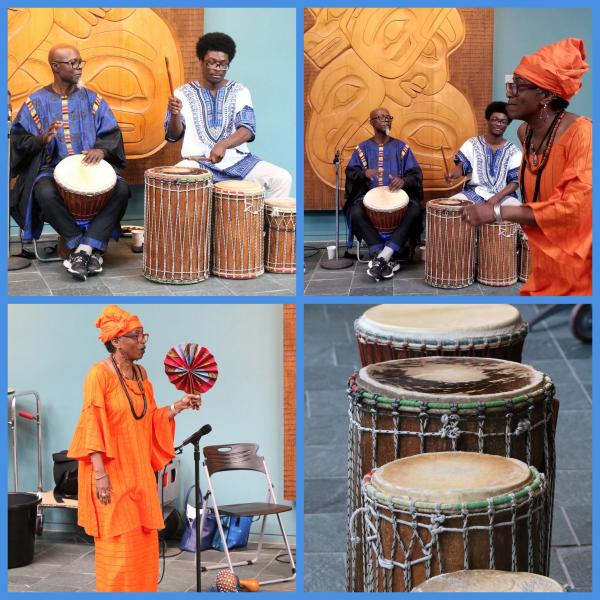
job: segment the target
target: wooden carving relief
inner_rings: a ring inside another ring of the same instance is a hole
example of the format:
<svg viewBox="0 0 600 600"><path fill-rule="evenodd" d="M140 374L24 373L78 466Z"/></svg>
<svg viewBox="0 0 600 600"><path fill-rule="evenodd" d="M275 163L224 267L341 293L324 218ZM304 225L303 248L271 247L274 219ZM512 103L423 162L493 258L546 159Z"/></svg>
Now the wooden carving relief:
<svg viewBox="0 0 600 600"><path fill-rule="evenodd" d="M469 64L477 60L481 75L476 82L478 92L491 93L491 41L482 40L487 53L467 40L477 21L491 22L492 12L485 9L478 11L447 8L439 9L352 9L323 8L305 10L305 208L334 208L332 189L335 185L335 171L332 161L336 151L340 149L345 166L357 144L373 135L368 113L373 109L384 105L395 118L390 134L407 142L415 153L423 171L426 191L433 195L444 194L448 189L444 179L444 161L441 148L449 160L462 142L478 132L478 114L484 110L486 96L477 96L474 103L463 78L455 73L451 59L453 54L460 54L463 61L465 48L469 54Z"/></svg>
<svg viewBox="0 0 600 600"><path fill-rule="evenodd" d="M28 95L52 81L52 73L47 61L48 50L57 43L69 43L78 48L86 64L83 70L82 83L101 94L111 107L123 134L127 159L141 159L152 156L152 161L129 162L126 175L130 183L141 183L144 168L161 164L172 164L180 159L177 145L165 148L163 124L167 97L170 93L165 61L167 56L174 85L178 86L191 76L191 66L196 61L194 46L203 29L203 9L61 8L20 8L8 10L8 87L12 94L13 109L17 110ZM184 58L182 48L191 55Z"/></svg>

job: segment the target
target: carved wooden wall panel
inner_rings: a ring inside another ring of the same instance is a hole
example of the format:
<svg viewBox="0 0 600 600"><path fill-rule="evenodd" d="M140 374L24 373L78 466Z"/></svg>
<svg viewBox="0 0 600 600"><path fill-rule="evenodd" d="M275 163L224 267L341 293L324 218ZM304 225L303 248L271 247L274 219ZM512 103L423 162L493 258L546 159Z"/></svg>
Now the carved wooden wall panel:
<svg viewBox="0 0 600 600"><path fill-rule="evenodd" d="M296 500L296 305L286 303L283 307L284 321L284 430L284 498L290 500Z"/></svg>
<svg viewBox="0 0 600 600"><path fill-rule="evenodd" d="M8 74L14 109L18 109L28 94L52 81L52 73L47 61L48 50L57 43L70 43L77 47L86 61L82 78L84 85L102 94L113 110L123 133L129 163L125 175L130 183L142 183L144 170L150 166L172 164L180 159L180 145L165 145L163 124L169 87L164 57L168 58L175 87L193 76L196 61L194 44L203 31L203 9L193 9L55 8L9 9Z"/></svg>
<svg viewBox="0 0 600 600"><path fill-rule="evenodd" d="M425 190L428 197L443 195L449 191L444 179L444 162L441 147L450 163L453 154L465 139L477 134L484 122L483 113L486 105L492 100L493 9L415 9L401 8L367 9L320 8L305 10L305 209L334 209L335 170L332 161L337 149L342 151L342 171L357 144L372 135L369 119L370 110L385 106L395 118L390 134L408 142L423 169Z"/></svg>

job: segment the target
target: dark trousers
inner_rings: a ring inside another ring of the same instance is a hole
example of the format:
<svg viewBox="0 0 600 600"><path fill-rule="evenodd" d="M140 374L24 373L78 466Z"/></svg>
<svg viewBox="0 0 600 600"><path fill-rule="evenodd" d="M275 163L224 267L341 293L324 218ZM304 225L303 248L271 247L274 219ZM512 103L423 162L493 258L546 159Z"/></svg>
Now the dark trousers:
<svg viewBox="0 0 600 600"><path fill-rule="evenodd" d="M417 201L410 198L406 214L400 224L385 241L372 224L365 211L361 197L356 199L350 206L346 205L344 209L348 225L359 240L364 240L367 245L369 254L374 257L386 246L390 247L396 252L400 251L408 241L414 237L415 239L421 234L421 209Z"/></svg>
<svg viewBox="0 0 600 600"><path fill-rule="evenodd" d="M34 187L33 192L33 201L37 203L42 213L43 219L53 227L61 237L65 238L67 247L71 250L75 249L79 244L85 244L103 252L106 248L110 237L120 227L120 222L126 210L129 197L129 186L124 180L119 178L111 196L99 213L91 220L86 228L78 224L73 216L66 207L62 198L52 177L42 177Z"/></svg>

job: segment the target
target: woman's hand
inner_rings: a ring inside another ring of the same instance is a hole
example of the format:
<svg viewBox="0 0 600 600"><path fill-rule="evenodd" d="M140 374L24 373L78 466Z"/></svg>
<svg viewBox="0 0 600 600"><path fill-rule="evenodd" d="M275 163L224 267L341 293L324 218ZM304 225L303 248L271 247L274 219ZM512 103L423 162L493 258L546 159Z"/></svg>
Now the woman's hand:
<svg viewBox="0 0 600 600"><path fill-rule="evenodd" d="M102 505L107 505L111 503L111 495L112 489L109 477L107 473L102 474L94 474L96 490L96 495Z"/></svg>
<svg viewBox="0 0 600 600"><path fill-rule="evenodd" d="M466 222L473 226L484 224L495 223L494 206L487 203L483 204L474 204L463 208L462 217Z"/></svg>
<svg viewBox="0 0 600 600"><path fill-rule="evenodd" d="M200 394L188 394L172 405L174 412L173 416L189 408L193 410L199 410L202 402Z"/></svg>

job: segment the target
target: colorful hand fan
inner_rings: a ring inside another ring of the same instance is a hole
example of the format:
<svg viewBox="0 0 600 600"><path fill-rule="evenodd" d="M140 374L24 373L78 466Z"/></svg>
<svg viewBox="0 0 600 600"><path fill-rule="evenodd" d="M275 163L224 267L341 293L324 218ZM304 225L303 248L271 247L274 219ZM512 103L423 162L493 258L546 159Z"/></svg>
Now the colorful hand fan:
<svg viewBox="0 0 600 600"><path fill-rule="evenodd" d="M204 393L212 388L218 376L218 366L214 357L206 348L193 343L176 345L168 351L164 361L165 371L170 381L174 384L176 388L190 394Z"/></svg>

